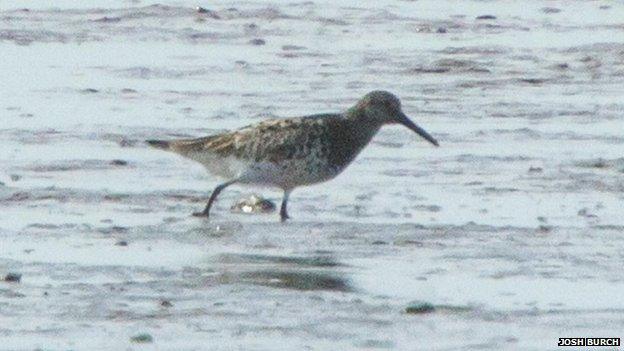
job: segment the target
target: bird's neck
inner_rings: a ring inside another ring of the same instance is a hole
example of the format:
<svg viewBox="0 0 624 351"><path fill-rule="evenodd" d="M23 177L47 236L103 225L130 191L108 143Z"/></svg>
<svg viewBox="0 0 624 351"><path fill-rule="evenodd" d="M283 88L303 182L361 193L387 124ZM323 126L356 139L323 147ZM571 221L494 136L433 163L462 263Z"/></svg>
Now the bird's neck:
<svg viewBox="0 0 624 351"><path fill-rule="evenodd" d="M345 116L351 128L353 135L360 145L360 142L363 148L374 136L378 132L382 125L383 124L374 119L369 118L364 111L356 106L354 106L345 112Z"/></svg>
<svg viewBox="0 0 624 351"><path fill-rule="evenodd" d="M343 113L341 117L333 120L327 127L327 135L329 143L328 156L328 160L331 167L339 173L349 164L355 159L355 158L370 141L381 127L363 118L364 116L356 109L353 108Z"/></svg>

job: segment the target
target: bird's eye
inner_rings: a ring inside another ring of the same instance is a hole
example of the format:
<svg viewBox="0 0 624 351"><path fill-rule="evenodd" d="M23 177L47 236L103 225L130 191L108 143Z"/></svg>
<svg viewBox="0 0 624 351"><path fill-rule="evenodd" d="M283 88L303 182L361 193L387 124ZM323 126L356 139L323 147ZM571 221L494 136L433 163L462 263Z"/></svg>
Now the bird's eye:
<svg viewBox="0 0 624 351"><path fill-rule="evenodd" d="M391 101L387 101L389 102L386 102L385 106L388 110L393 111L398 110L399 107L398 106L395 102Z"/></svg>

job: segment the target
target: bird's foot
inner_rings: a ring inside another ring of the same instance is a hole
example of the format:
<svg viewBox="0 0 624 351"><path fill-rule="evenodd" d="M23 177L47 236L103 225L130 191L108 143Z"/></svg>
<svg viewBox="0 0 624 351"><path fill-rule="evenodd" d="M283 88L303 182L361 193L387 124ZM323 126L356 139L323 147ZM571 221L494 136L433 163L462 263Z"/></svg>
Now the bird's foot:
<svg viewBox="0 0 624 351"><path fill-rule="evenodd" d="M191 214L193 215L191 216L196 217L203 217L207 218L209 217L208 213L202 212L195 212Z"/></svg>
<svg viewBox="0 0 624 351"><path fill-rule="evenodd" d="M291 217L286 214L280 214L280 218L281 222L285 222L286 220L291 219L289 218Z"/></svg>

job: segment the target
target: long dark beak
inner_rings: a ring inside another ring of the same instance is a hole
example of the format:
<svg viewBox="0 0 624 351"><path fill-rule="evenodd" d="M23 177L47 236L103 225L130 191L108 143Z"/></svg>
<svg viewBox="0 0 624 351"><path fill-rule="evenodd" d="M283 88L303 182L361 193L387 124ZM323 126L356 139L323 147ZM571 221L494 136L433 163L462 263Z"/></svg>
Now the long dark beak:
<svg viewBox="0 0 624 351"><path fill-rule="evenodd" d="M396 121L401 124L405 126L419 135L437 147L439 145L438 141L423 129L410 120L404 113L400 112L399 116L398 116Z"/></svg>

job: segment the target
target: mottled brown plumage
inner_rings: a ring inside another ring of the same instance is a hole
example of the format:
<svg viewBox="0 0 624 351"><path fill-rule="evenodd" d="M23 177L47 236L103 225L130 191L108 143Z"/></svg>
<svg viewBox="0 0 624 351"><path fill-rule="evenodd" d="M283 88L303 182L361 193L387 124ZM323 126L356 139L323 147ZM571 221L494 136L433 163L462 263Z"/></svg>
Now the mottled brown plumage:
<svg viewBox="0 0 624 351"><path fill-rule="evenodd" d="M205 209L200 215L208 216L211 205L221 190L234 183L259 184L279 187L285 191L280 214L284 221L287 217L286 206L289 194L295 187L327 181L340 174L355 158L384 124L400 123L406 126L437 146L437 141L408 119L401 110L400 101L392 94L382 91L374 91L363 97L355 106L340 114L327 114L293 118L267 120L235 131L201 138L169 141L153 140L146 141L152 146L172 151L201 163L212 173L230 179L215 189Z"/></svg>

